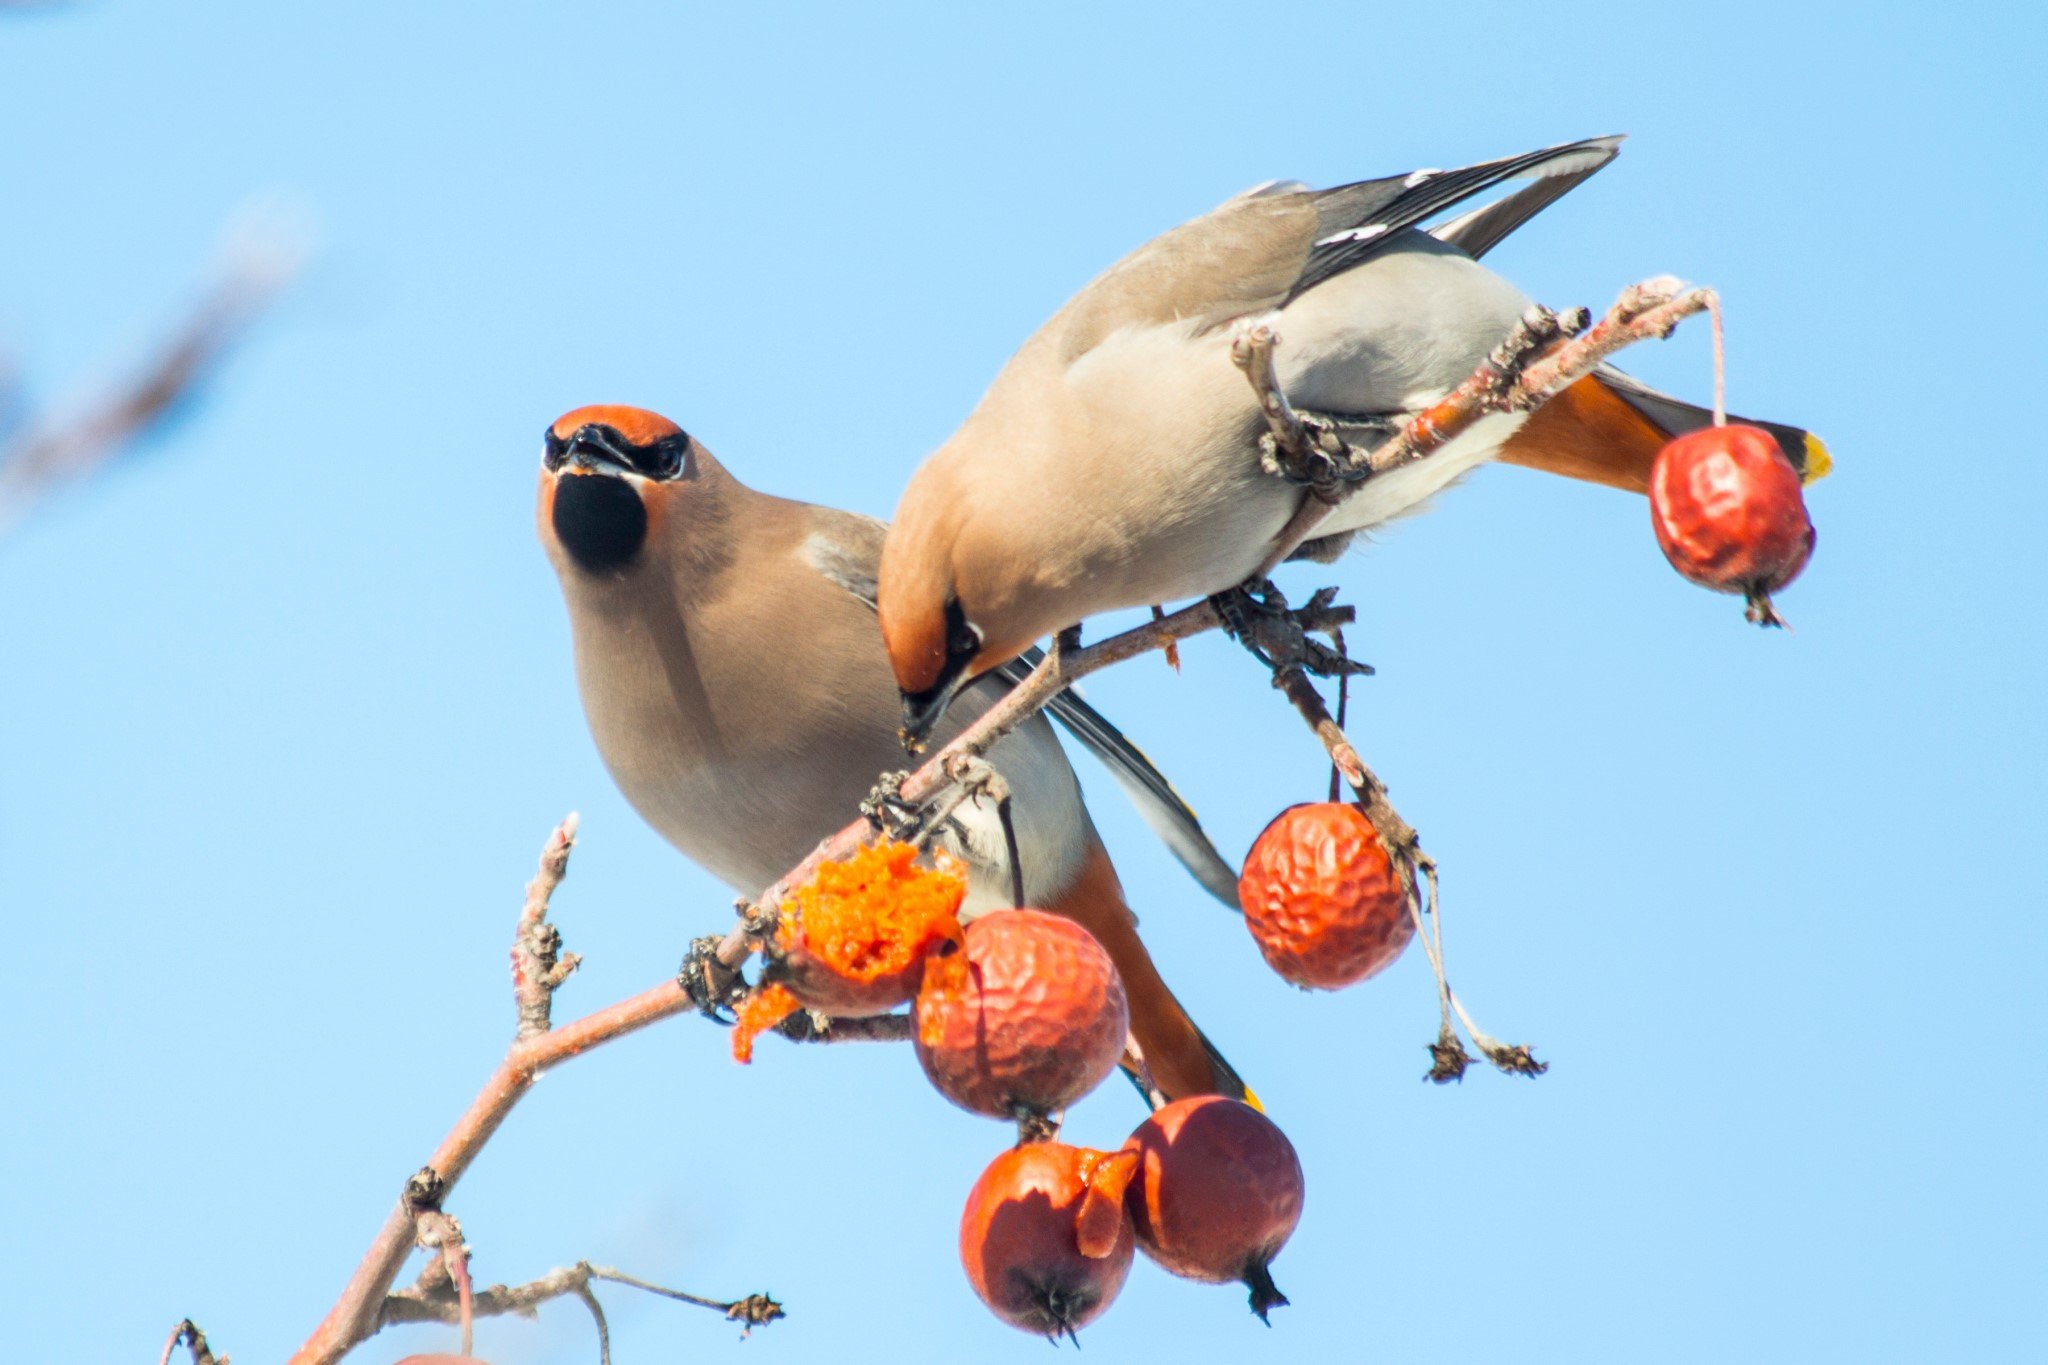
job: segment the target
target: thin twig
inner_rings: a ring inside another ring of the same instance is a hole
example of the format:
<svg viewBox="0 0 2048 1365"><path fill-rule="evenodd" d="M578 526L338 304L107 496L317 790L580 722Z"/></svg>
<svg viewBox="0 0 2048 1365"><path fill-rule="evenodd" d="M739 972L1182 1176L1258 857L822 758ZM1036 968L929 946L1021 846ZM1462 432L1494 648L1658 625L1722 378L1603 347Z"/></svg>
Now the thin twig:
<svg viewBox="0 0 2048 1365"><path fill-rule="evenodd" d="M216 282L135 378L68 414L31 421L0 449L0 532L4 532L46 490L62 480L78 477L105 463L172 415L300 269L308 251L303 235L272 225L232 232Z"/></svg>
<svg viewBox="0 0 2048 1365"><path fill-rule="evenodd" d="M230 1365L226 1357L215 1357L203 1333L190 1318L180 1322L169 1337L160 1356L159 1365L170 1365L171 1358L181 1344L188 1348L192 1365Z"/></svg>
<svg viewBox="0 0 2048 1365"><path fill-rule="evenodd" d="M443 1191L452 1188L542 1071L570 1057L692 1007L691 997L672 980L568 1024L516 1039L485 1086L433 1153L426 1167ZM303 1365L336 1360L376 1330L378 1310L416 1241L419 1200L401 1196L329 1315L291 1359ZM567 820L552 833L543 853L536 884L550 893L564 872L575 828ZM520 925L525 927L531 906L522 906Z"/></svg>
<svg viewBox="0 0 2048 1365"><path fill-rule="evenodd" d="M600 1350L600 1365L611 1365L608 1322L600 1301L586 1283L573 1291L591 1314L598 1335Z"/></svg>
<svg viewBox="0 0 2048 1365"><path fill-rule="evenodd" d="M1726 363L1723 313L1718 294L1706 290L1712 333L1714 377L1713 425L1719 427L1727 425L1726 396Z"/></svg>
<svg viewBox="0 0 2048 1365"><path fill-rule="evenodd" d="M513 989L518 1021L515 1037L524 1039L549 1031L553 993L581 962L577 955L563 952L560 933L546 919L551 897L565 876L579 826L579 816L572 812L556 827L545 845L535 877L528 883L511 953Z"/></svg>
<svg viewBox="0 0 2048 1365"><path fill-rule="evenodd" d="M585 1261L554 1270L518 1286L495 1285L475 1292L469 1309L474 1317L532 1314L543 1304L562 1297L579 1297L591 1311L599 1329L601 1352L609 1356L608 1323L590 1288L593 1281L614 1282L677 1301L714 1310L749 1329L787 1316L779 1303L766 1294L753 1294L737 1300L725 1301L671 1289L610 1268ZM390 1293L382 1300L376 1327L425 1322L459 1323L464 1307L446 1282L417 1285Z"/></svg>

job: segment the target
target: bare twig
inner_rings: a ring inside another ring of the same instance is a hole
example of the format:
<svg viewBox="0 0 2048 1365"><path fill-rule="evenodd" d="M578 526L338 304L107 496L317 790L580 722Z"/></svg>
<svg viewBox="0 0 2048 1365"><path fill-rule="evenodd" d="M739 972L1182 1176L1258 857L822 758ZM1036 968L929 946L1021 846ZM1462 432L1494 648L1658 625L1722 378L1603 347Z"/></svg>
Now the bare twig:
<svg viewBox="0 0 2048 1365"><path fill-rule="evenodd" d="M171 1358L181 1344L188 1349L192 1365L231 1365L227 1357L215 1357L204 1334L192 1320L188 1318L179 1323L168 1339L161 1354L159 1365L170 1365Z"/></svg>
<svg viewBox="0 0 2048 1365"><path fill-rule="evenodd" d="M552 833L544 849L536 875L528 885L511 954L514 997L518 1015L516 1037L524 1039L549 1031L553 993L581 962L577 955L563 952L561 936L546 917L550 898L564 877L579 825L579 817L572 811Z"/></svg>
<svg viewBox="0 0 2048 1365"><path fill-rule="evenodd" d="M131 381L83 405L82 411L31 421L0 449L0 531L6 530L43 491L61 480L81 476L115 456L174 412L299 270L307 253L303 236L273 226L232 232L216 279L189 316Z"/></svg>
<svg viewBox="0 0 2048 1365"><path fill-rule="evenodd" d="M579 1297L592 1314L599 1332L601 1355L609 1359L608 1323L591 1287L594 1281L616 1283L670 1299L710 1309L743 1326L743 1332L786 1316L781 1305L767 1294L755 1294L729 1302L667 1288L614 1269L584 1261L554 1270L518 1286L497 1285L475 1291L467 1309L446 1282L422 1284L391 1292L382 1301L375 1328L423 1322L461 1323L465 1311L476 1318L509 1315L531 1316L541 1305L561 1297Z"/></svg>
<svg viewBox="0 0 2048 1365"><path fill-rule="evenodd" d="M544 1070L587 1049L691 1008L691 998L672 980L571 1023L515 1039L505 1058L429 1160L428 1168L444 1191L460 1179L481 1149ZM375 1331L381 1304L416 1240L417 1199L400 1199L327 1318L291 1359L305 1363L334 1361ZM567 821L550 835L534 885L543 893L539 913L545 915L545 898L563 874L575 827ZM529 901L519 917L522 933L535 909ZM527 982L545 978L528 971ZM531 1017L522 1008L521 1025Z"/></svg>
<svg viewBox="0 0 2048 1365"><path fill-rule="evenodd" d="M607 1267L589 1267L590 1278L621 1284L673 1300L720 1311L728 1320L742 1323L742 1336L748 1335L753 1326L767 1325L786 1316L782 1306L766 1293L753 1294L736 1301L721 1301L663 1287Z"/></svg>
<svg viewBox="0 0 2048 1365"><path fill-rule="evenodd" d="M586 1283L575 1291L575 1295L585 1306L592 1318L598 1336L600 1351L600 1365L610 1365L611 1360L608 1322L601 1303Z"/></svg>
<svg viewBox="0 0 2048 1365"><path fill-rule="evenodd" d="M416 1241L421 1248L437 1253L433 1263L455 1287L460 1331L460 1354L470 1356L473 1348L474 1297L469 1265L469 1254L460 1225L452 1216L438 1209L420 1213L416 1220Z"/></svg>
<svg viewBox="0 0 2048 1365"><path fill-rule="evenodd" d="M582 1052L694 1007L689 996L672 980L549 1032L515 1042L474 1102L436 1149L431 1164L451 1186L456 1182L544 1069ZM390 1216L326 1320L291 1359L301 1365L334 1361L375 1330L376 1306L388 1292L413 1243L413 1218L401 1204Z"/></svg>

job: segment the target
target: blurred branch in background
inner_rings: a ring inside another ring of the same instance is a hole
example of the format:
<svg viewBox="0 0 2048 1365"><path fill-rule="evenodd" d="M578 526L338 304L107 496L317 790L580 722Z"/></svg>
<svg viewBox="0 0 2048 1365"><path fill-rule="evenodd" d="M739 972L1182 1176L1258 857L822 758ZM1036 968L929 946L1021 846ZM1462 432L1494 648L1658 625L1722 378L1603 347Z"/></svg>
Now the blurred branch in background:
<svg viewBox="0 0 2048 1365"><path fill-rule="evenodd" d="M0 535L12 527L45 492L68 480L81 478L108 464L179 414L195 398L218 364L304 266L313 237L304 219L272 208L245 208L232 219L209 285L190 311L131 378L51 413L33 412L17 365L0 355Z"/></svg>

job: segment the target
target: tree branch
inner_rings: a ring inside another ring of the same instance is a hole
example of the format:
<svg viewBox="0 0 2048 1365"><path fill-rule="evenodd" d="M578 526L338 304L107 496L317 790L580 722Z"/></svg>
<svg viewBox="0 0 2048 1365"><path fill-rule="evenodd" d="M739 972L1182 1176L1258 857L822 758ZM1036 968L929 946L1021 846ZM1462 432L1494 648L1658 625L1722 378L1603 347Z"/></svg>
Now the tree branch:
<svg viewBox="0 0 2048 1365"><path fill-rule="evenodd" d="M575 832L573 815L551 836L520 916L512 955L518 1031L507 1055L413 1183L451 1189L543 1069L673 1015L728 1003L745 987L739 970L774 929L782 902L826 861L847 857L875 834L880 806L829 837L743 911L729 930L690 958L682 975L561 1027L549 1027L552 994L576 965L545 918L549 899L564 875ZM1366 457L1343 445L1345 485L1426 457L1491 412L1533 409L1628 343L1668 333L1682 318L1707 307L1713 296L1665 277L1633 286L1589 332L1582 316L1533 311L1468 380ZM976 761L1068 687L1091 673L1226 624L1214 601L1204 600L1083 648L1077 626L1061 634L1036 668L965 731L888 791L891 802L918 807L981 771ZM294 1365L326 1365L402 1314L461 1315L461 1295L441 1280L392 1293L395 1278L421 1234L419 1198L401 1198L328 1316L292 1358ZM1408 880L1412 911L1438 978L1448 1032L1450 1011L1465 1015L1443 980L1433 864L1307 679L1298 654L1272 658L1276 682L1323 743ZM603 1336L603 1316L588 1293L590 1279L612 1279L715 1308L751 1325L780 1317L781 1307L761 1295L727 1304L680 1294L580 1263L515 1290L500 1286L472 1296L473 1314L522 1311L548 1298L574 1294L591 1305ZM1312 436L1317 450L1296 449L1296 456L1330 455L1331 445L1312 416L1295 413L1270 381L1271 339L1241 349L1277 444ZM822 1041L901 1040L910 1030L908 1014L865 1020L830 1020L800 1014L783 1031L793 1038ZM1292 615L1297 629L1325 630L1346 611L1319 597ZM1275 561L1308 537L1334 502L1306 497L1320 512L1289 526ZM1523 1049L1506 1048L1471 1029L1498 1065L1532 1072L1540 1068ZM1423 898L1414 884L1418 872L1426 882L1435 943L1422 925Z"/></svg>

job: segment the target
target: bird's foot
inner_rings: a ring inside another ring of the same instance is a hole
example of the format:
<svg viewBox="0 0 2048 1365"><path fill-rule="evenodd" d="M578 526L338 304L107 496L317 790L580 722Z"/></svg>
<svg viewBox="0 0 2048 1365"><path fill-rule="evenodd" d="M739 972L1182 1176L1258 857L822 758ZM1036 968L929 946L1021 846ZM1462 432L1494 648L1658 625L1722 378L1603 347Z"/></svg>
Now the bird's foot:
<svg viewBox="0 0 2048 1365"><path fill-rule="evenodd" d="M910 842L924 825L922 813L918 805L903 798L900 790L910 774L906 771L884 772L859 807L860 814L880 833Z"/></svg>
<svg viewBox="0 0 2048 1365"><path fill-rule="evenodd" d="M1231 357L1255 393L1266 427L1258 442L1262 470L1293 485L1310 487L1324 502L1336 502L1347 470L1359 463L1358 453L1342 432L1342 421L1294 409L1281 385L1274 360L1280 336L1268 323L1242 325L1231 341Z"/></svg>
<svg viewBox="0 0 2048 1365"><path fill-rule="evenodd" d="M1336 633L1355 619L1355 608L1335 604L1335 587L1318 590L1301 608L1290 607L1282 592L1267 579L1215 594L1210 598L1227 632L1263 664L1276 672L1295 666L1317 677L1367 676L1375 672L1369 664L1351 659L1338 642ZM1315 633L1332 637L1332 645L1313 638Z"/></svg>
<svg viewBox="0 0 2048 1365"><path fill-rule="evenodd" d="M747 993L746 981L738 971L725 965L717 955L723 937L717 934L700 937L692 941L678 970L678 983L704 1017L729 1027L736 1022L735 1006Z"/></svg>

